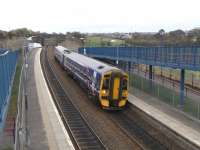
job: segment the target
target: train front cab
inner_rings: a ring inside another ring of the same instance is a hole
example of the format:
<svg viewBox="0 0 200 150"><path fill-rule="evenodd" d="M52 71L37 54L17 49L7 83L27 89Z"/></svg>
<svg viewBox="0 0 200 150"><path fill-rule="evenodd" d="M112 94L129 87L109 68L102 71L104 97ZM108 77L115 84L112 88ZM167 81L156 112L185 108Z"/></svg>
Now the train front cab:
<svg viewBox="0 0 200 150"><path fill-rule="evenodd" d="M128 76L126 73L120 72L112 71L105 73L102 77L101 84L100 93L99 97L102 108L107 109L116 110L121 109L126 106L127 101L128 97Z"/></svg>

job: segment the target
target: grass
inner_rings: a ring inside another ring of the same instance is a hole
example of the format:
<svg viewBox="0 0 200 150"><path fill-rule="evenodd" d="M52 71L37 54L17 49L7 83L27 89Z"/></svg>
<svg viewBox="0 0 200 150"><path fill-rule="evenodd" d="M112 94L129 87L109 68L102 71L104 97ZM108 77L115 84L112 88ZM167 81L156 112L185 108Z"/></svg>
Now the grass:
<svg viewBox="0 0 200 150"><path fill-rule="evenodd" d="M12 117L16 116L17 110L17 103L18 95L19 85L21 72L22 64L21 49L20 52L17 65L14 79L11 93L11 97L9 106L8 111L8 116L10 117L14 116Z"/></svg>
<svg viewBox="0 0 200 150"><path fill-rule="evenodd" d="M8 145L3 148L1 149L4 150L13 150L13 147L9 145Z"/></svg>
<svg viewBox="0 0 200 150"><path fill-rule="evenodd" d="M140 90L141 90L150 95L157 98L162 101L168 104L178 108L180 107L179 102L179 93L175 91L172 89L167 88L159 84L152 82L149 80L134 74L130 76L130 86L132 86ZM199 119L200 112L198 112L198 108L200 105L200 103L196 103L198 102L192 100L185 96L185 102L182 110L190 115Z"/></svg>
<svg viewBox="0 0 200 150"><path fill-rule="evenodd" d="M93 47L108 46L117 46L124 45L125 41L123 40L110 38L106 37L90 36L86 38L85 42L85 46L88 47Z"/></svg>

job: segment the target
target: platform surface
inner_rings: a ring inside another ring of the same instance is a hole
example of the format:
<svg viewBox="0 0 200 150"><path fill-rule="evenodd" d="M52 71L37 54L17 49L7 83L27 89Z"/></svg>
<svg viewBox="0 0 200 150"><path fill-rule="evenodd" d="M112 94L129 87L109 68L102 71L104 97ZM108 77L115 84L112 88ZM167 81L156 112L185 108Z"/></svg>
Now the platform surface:
<svg viewBox="0 0 200 150"><path fill-rule="evenodd" d="M181 113L180 113L173 108L169 108L173 106L168 106L164 104L158 102L152 101L151 97L147 98L149 99L144 100L135 96L131 94L129 94L129 102L147 114L160 122L172 130L186 139L190 141L196 145L200 147L200 132L199 123L197 123L193 122L190 118L188 118ZM155 103L155 107L154 105Z"/></svg>
<svg viewBox="0 0 200 150"><path fill-rule="evenodd" d="M33 50L30 55L29 61L28 74L28 78L29 78L27 83L28 95L28 127L30 134L30 138L29 149L34 149L32 150L40 149L44 150L48 149L57 150L69 149L70 150L74 149L74 148L67 132L62 122L57 110L50 93L47 85L44 78L41 67L40 58L41 49L36 49L38 50Z"/></svg>

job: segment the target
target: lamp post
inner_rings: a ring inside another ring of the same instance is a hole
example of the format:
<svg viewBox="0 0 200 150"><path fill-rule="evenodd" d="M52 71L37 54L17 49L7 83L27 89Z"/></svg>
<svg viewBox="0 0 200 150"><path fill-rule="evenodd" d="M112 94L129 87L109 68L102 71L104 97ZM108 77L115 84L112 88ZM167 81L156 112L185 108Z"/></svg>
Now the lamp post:
<svg viewBox="0 0 200 150"><path fill-rule="evenodd" d="M83 48L85 44L84 45L85 40L86 39L82 37L81 39L80 37L80 39L82 43Z"/></svg>
<svg viewBox="0 0 200 150"><path fill-rule="evenodd" d="M80 39L82 42L83 50L83 54L86 55L87 55L84 42L85 38L80 38Z"/></svg>

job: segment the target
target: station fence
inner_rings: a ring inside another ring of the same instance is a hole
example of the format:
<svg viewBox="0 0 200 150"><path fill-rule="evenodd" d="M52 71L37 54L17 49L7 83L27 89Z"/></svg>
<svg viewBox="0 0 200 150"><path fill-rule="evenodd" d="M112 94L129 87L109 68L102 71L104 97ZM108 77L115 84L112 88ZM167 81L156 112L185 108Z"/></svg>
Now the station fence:
<svg viewBox="0 0 200 150"><path fill-rule="evenodd" d="M149 79L148 72L146 72L142 71L141 67L137 67L140 65L133 65L128 73L129 73L129 92L139 97L143 97L144 99L144 95L149 96L148 99L154 99L159 100L168 104L176 108L197 119L200 119L200 92L195 91L194 92L192 88L186 88L185 86L184 105L180 107L180 88L179 83L174 82L173 80L169 80L168 78L160 77L161 76L157 77L154 73L153 78L153 80ZM119 67L127 71L127 66L124 64L119 65Z"/></svg>
<svg viewBox="0 0 200 150"><path fill-rule="evenodd" d="M17 61L18 57L19 51L11 51L4 49L0 49L0 124L3 122L5 118L4 119L5 112L6 112L10 97L12 85L16 68Z"/></svg>

